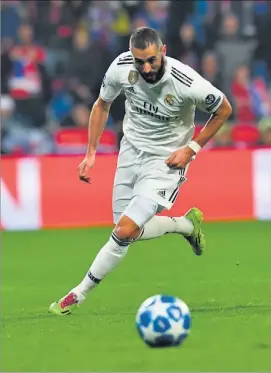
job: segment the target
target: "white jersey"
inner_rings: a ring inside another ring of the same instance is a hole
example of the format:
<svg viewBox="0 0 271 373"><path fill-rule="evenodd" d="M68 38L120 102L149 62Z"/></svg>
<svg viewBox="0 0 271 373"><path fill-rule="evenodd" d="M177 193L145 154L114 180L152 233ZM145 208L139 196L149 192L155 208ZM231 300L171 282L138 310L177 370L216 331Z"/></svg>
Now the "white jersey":
<svg viewBox="0 0 271 373"><path fill-rule="evenodd" d="M141 76L134 66L131 52L125 52L120 55L112 62L105 75L100 92L101 98L107 102L112 102L123 90L126 96L125 107L125 116L123 122L123 133L130 143L140 150L154 154L167 156L177 149L187 144L193 136L195 127L194 120L196 107L210 114L216 111L223 101L223 93L202 77L190 67L170 57L165 57L165 72L161 80L153 84L147 83Z"/></svg>

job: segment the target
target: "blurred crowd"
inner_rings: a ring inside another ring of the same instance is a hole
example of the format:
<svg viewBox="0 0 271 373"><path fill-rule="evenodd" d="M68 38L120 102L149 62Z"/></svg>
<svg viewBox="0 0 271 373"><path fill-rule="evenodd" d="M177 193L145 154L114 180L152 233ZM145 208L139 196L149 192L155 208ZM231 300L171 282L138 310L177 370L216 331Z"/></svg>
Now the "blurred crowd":
<svg viewBox="0 0 271 373"><path fill-rule="evenodd" d="M1 0L1 154L40 154L64 152L84 152L85 144L77 145L85 140L89 113L98 94L104 74L114 57L127 50L130 33L137 27L150 26L158 31L167 45L169 55L191 66L227 95L233 106L233 116L208 146L212 148L222 147L271 146L271 36L269 24L271 20L271 2L267 0L247 1L215 0L187 1L159 1L155 0L141 1L134 0L124 1L52 0L37 1ZM104 151L116 151L121 133L121 123L124 112L124 98L122 94L113 104L106 128L107 134L104 139L108 144ZM196 123L199 127L208 119L204 113L196 112Z"/></svg>

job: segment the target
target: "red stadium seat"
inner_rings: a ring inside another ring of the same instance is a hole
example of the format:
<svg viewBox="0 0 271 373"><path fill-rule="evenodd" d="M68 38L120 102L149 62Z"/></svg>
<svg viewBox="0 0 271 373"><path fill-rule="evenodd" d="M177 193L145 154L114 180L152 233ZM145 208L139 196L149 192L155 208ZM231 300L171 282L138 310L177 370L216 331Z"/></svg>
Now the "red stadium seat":
<svg viewBox="0 0 271 373"><path fill-rule="evenodd" d="M85 153L87 147L88 139L88 128L66 128L58 130L55 134L56 149L58 154L81 154ZM100 143L98 149L98 153L113 153L117 151L117 136L115 132L111 130L105 130L101 136Z"/></svg>
<svg viewBox="0 0 271 373"><path fill-rule="evenodd" d="M233 142L235 143L237 147L241 147L244 148L254 146L258 144L260 139L260 132L258 128L254 125L250 124L238 124L232 127L231 136Z"/></svg>

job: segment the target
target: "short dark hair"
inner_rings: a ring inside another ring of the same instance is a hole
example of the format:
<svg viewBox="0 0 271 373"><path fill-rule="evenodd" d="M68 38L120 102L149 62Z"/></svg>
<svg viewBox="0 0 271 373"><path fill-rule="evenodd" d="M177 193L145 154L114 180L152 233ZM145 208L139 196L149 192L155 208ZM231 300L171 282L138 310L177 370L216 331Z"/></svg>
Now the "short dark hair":
<svg viewBox="0 0 271 373"><path fill-rule="evenodd" d="M163 44L161 39L157 32L153 29L148 27L140 27L142 28L137 28L132 34L130 38L130 46L135 48L144 50L144 49L148 48L149 45L153 45L154 44L158 46L156 47L161 47Z"/></svg>

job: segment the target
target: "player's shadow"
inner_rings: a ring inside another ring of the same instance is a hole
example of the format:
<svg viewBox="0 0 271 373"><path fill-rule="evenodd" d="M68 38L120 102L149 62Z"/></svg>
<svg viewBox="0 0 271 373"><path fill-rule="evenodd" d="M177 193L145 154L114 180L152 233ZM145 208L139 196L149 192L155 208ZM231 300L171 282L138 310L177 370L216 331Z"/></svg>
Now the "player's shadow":
<svg viewBox="0 0 271 373"><path fill-rule="evenodd" d="M5 328L9 323L24 322L28 322L47 319L54 317L54 316L48 313L43 313L45 314L40 313L42 314L23 315L19 316L7 315L3 315L1 322L1 327Z"/></svg>
<svg viewBox="0 0 271 373"><path fill-rule="evenodd" d="M245 305L235 305L231 306L215 305L208 305L201 307L190 307L191 312L194 313L210 313L215 312L213 313L234 312L239 312L251 310L257 310L257 312L263 313L270 312L271 307L268 305L258 305L249 304Z"/></svg>
<svg viewBox="0 0 271 373"><path fill-rule="evenodd" d="M271 349L271 344L261 343L259 343L254 346L258 349L264 350L269 349Z"/></svg>

